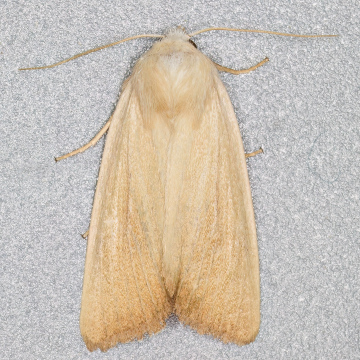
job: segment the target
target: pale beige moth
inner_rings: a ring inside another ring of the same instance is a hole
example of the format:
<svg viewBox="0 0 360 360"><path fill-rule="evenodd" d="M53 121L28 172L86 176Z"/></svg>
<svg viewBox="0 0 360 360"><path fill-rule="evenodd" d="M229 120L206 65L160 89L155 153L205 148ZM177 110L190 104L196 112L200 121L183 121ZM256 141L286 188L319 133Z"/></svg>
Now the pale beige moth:
<svg viewBox="0 0 360 360"><path fill-rule="evenodd" d="M119 343L143 338L144 334L153 334L161 330L170 314L175 313L181 322L203 334L209 334L224 341L242 345L253 341L258 333L260 322L260 301L259 262L254 214L244 149L233 107L218 72L246 73L264 64L268 58L247 70L236 71L217 65L195 47L190 37L210 29L187 35L183 29L177 28L165 35L145 35L163 38L138 60L129 78L124 82L116 109L107 124L89 144L57 159L62 159L84 150L95 143L108 130L94 201L88 236L80 319L81 334L89 350L101 349L105 351ZM299 36L257 30L278 35ZM43 68L56 66L79 56Z"/></svg>

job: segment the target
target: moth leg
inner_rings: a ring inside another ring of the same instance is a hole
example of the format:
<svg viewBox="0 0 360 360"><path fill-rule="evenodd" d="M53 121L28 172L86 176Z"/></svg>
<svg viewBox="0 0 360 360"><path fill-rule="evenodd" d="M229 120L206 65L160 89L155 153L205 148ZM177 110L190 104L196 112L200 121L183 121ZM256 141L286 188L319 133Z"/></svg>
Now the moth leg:
<svg viewBox="0 0 360 360"><path fill-rule="evenodd" d="M81 235L85 240L88 236L89 234L89 228L85 233Z"/></svg>
<svg viewBox="0 0 360 360"><path fill-rule="evenodd" d="M255 156L259 154L259 153L263 153L263 149L260 147L259 149L253 152L249 153L245 153L245 157L247 158Z"/></svg>
<svg viewBox="0 0 360 360"><path fill-rule="evenodd" d="M269 61L269 60L266 56L266 58L257 64L247 69L240 70L236 70L229 68L225 67L214 62L214 63L216 67L219 71L223 71L236 75L249 73L250 72L265 64L265 63Z"/></svg>
<svg viewBox="0 0 360 360"><path fill-rule="evenodd" d="M67 158L77 154L83 152L89 148L90 147L96 144L108 129L110 125L113 115L111 115L111 116L107 122L103 127L91 141L85 145L69 153L59 157L56 157L55 160L56 162Z"/></svg>

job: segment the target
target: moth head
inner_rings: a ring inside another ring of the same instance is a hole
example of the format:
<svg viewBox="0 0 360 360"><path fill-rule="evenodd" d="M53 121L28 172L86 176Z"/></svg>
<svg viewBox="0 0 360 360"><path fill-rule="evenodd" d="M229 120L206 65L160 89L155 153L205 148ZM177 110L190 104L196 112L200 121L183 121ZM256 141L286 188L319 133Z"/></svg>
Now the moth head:
<svg viewBox="0 0 360 360"><path fill-rule="evenodd" d="M196 49L197 47L193 40L191 40L191 36L188 35L185 28L182 26L177 26L177 27L170 29L165 36L165 40L166 38L182 40L188 42L194 46Z"/></svg>

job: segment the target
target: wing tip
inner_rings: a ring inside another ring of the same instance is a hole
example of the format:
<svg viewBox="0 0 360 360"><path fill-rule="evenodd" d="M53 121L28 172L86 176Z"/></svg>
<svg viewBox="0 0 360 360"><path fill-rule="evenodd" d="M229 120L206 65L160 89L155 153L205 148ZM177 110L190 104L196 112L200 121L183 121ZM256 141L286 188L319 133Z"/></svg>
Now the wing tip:
<svg viewBox="0 0 360 360"><path fill-rule="evenodd" d="M160 332L166 325L165 321L159 322L154 321L150 331L147 324L145 324L136 328L131 328L127 330L118 331L112 335L108 336L102 334L98 334L94 332L88 332L92 335L88 335L82 331L82 336L86 346L89 351L92 352L99 349L103 352L105 352L111 348L115 347L118 343L127 343L135 340L139 341L147 336L151 336L156 333Z"/></svg>
<svg viewBox="0 0 360 360"><path fill-rule="evenodd" d="M199 321L183 315L177 314L178 317L181 322L196 330L199 334L204 335L210 335L214 338L220 340L225 343L233 343L242 346L250 343L254 341L258 334L260 326L260 316L257 316L249 321L240 325L231 323L224 320L221 324L211 321L211 319L205 323Z"/></svg>

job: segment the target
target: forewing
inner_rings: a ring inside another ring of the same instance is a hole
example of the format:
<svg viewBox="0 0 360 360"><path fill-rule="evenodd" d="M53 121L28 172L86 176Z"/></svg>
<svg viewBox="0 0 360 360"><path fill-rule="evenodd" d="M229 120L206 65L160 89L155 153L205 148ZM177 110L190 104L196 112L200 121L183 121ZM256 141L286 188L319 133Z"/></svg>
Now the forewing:
<svg viewBox="0 0 360 360"><path fill-rule="evenodd" d="M154 148L150 132L144 128L137 98L128 84L124 90L115 111L106 141L94 202L89 232L85 268L80 320L81 333L89 350L99 348L104 351L120 342L126 342L135 338L140 339L146 333L155 333L165 325L165 320L171 311L170 303L161 278L161 260L162 256L161 245L163 220L164 186L160 178L158 166L159 160Z"/></svg>
<svg viewBox="0 0 360 360"><path fill-rule="evenodd" d="M200 333L212 334L226 342L230 341L240 345L253 341L259 329L260 315L259 267L255 223L249 182L244 151L236 118L228 95L221 81L216 77L210 105L205 112L200 127L194 136L190 162L181 197L179 219L182 231L181 240L182 244L180 282L176 297L175 309L180 320L194 328Z"/></svg>

